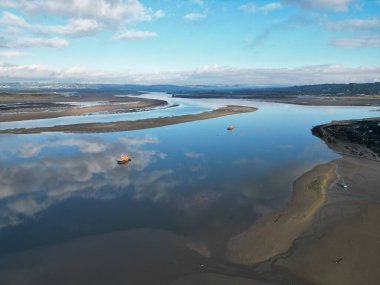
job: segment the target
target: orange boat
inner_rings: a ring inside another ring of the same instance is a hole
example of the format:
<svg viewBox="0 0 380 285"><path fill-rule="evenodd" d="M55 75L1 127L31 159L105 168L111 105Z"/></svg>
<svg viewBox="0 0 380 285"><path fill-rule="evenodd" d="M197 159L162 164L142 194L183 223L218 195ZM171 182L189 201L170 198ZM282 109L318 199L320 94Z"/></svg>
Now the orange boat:
<svg viewBox="0 0 380 285"><path fill-rule="evenodd" d="M129 162L130 160L131 162L131 157L127 155L122 155L117 159L117 163L120 164L124 164Z"/></svg>

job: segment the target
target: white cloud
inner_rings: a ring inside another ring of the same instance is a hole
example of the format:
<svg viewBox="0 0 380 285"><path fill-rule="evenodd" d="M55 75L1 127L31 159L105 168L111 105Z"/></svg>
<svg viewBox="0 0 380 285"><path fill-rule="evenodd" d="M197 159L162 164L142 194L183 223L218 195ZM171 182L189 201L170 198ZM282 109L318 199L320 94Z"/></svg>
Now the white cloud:
<svg viewBox="0 0 380 285"><path fill-rule="evenodd" d="M280 9L282 7L281 3L277 2L271 2L273 3L269 3L262 6L258 6L254 3L248 3L240 6L240 9L246 12L253 13L266 13L270 12L274 10Z"/></svg>
<svg viewBox="0 0 380 285"><path fill-rule="evenodd" d="M297 5L303 8L316 9L323 9L339 11L347 11L349 7L355 0L283 0L284 3L292 4Z"/></svg>
<svg viewBox="0 0 380 285"><path fill-rule="evenodd" d="M153 38L158 36L157 33L149 31L130 30L129 31L125 31L121 33L117 34L113 37L113 39L118 40L138 40L142 39Z"/></svg>
<svg viewBox="0 0 380 285"><path fill-rule="evenodd" d="M120 141L129 145L140 145L151 144L155 144L159 143L159 139L157 137L150 135L144 135L146 136L136 137L123 137Z"/></svg>
<svg viewBox="0 0 380 285"><path fill-rule="evenodd" d="M370 82L379 77L380 67L362 67L350 68L340 65L316 65L312 66L308 66L292 68L275 68L239 69L228 67L221 67L215 66L211 68L205 68L199 69L188 77L200 84L210 81L217 82L227 82L231 84L236 84L240 83L254 85L266 85L281 84L285 85L304 84L314 84L330 82L340 83L357 82Z"/></svg>
<svg viewBox="0 0 380 285"><path fill-rule="evenodd" d="M49 34L59 34L67 36L88 36L94 34L100 30L100 26L97 21L88 19L70 19L67 25L46 26L40 25L35 25L30 28L32 29L41 32Z"/></svg>
<svg viewBox="0 0 380 285"><path fill-rule="evenodd" d="M3 51L0 51L0 57L7 58L13 57L17 57L26 55L26 53L20 51L14 50L7 50Z"/></svg>
<svg viewBox="0 0 380 285"><path fill-rule="evenodd" d="M206 15L201 13L189 13L184 16L184 19L188 21L196 21L201 20L206 18Z"/></svg>
<svg viewBox="0 0 380 285"><path fill-rule="evenodd" d="M138 144L138 137L134 140L134 144L130 145L126 141L122 143L117 141L112 143L91 138L76 138L63 136L63 140L53 138L49 143L43 144L43 148L48 147L55 148L65 146L74 146L81 152L65 157L51 157L47 159L43 158L10 166L0 171L0 200L3 204L0 210L0 228L18 224L53 205L71 197L84 197L98 199L111 199L129 193L136 198L158 200L167 196L175 184L173 178L170 177L173 171L169 170L150 171L145 168L161 159L165 159L165 154L152 150L147 150ZM133 163L130 168L134 172L133 179L129 179L128 172L115 163L115 157L110 156L110 153L116 154L126 148L133 153ZM24 147L21 141L16 150L10 146L9 151L24 157L30 157L37 154L42 150L37 142L27 142ZM27 152L28 147L33 152Z"/></svg>
<svg viewBox="0 0 380 285"><path fill-rule="evenodd" d="M16 8L17 6L17 2L16 2L13 0L2 0L0 3L0 7L12 8Z"/></svg>
<svg viewBox="0 0 380 285"><path fill-rule="evenodd" d="M200 158L204 157L204 154L202 153L191 151L187 152L184 155L189 158Z"/></svg>
<svg viewBox="0 0 380 285"><path fill-rule="evenodd" d="M3 82L28 80L68 82L115 83L148 84L160 84L164 83L181 84L221 84L225 85L242 84L260 86L265 86L278 84L283 85L294 85L328 83L373 82L380 77L380 66L374 67L367 66L351 67L346 67L342 65L319 65L290 68L252 68L243 69L213 65L200 67L194 70L177 72L137 73L123 72L113 73L81 67L66 69L51 68L46 66L38 65L21 65L2 63L0 61L0 77ZM373 42L374 45L379 42Z"/></svg>
<svg viewBox="0 0 380 285"><path fill-rule="evenodd" d="M380 47L380 37L347 37L343 38L337 38L330 40L330 44L333 46L343 48L352 48L369 47L373 48L376 47Z"/></svg>
<svg viewBox="0 0 380 285"><path fill-rule="evenodd" d="M18 150L19 155L24 158L32 157L37 155L43 150L47 148L55 148L63 146L70 147L75 147L79 149L83 153L98 153L102 152L107 149L107 145L105 143L94 140L84 139L65 139L67 140L52 141L46 141L48 142L38 144L34 143L26 143L22 145Z"/></svg>
<svg viewBox="0 0 380 285"><path fill-rule="evenodd" d="M129 22L149 21L163 16L163 12L161 10L155 11L146 7L137 0L68 0L64 1L60 0L19 0L15 1L7 1L7 5L15 7L25 12L30 13L48 15L57 15L75 19L91 19L114 24L121 24L125 22Z"/></svg>
<svg viewBox="0 0 380 285"><path fill-rule="evenodd" d="M380 19L349 19L349 20L334 22L329 20L326 24L327 27L331 29L338 30L354 30L352 31L363 30L380 29Z"/></svg>
<svg viewBox="0 0 380 285"><path fill-rule="evenodd" d="M34 25L30 24L22 17L16 15L9 12L3 12L2 16L0 19L0 24L7 27L8 32L12 33L12 31L18 32L21 28L23 29L46 34L58 34L66 36L86 36L94 34L100 30L101 26L97 21L88 19L69 19L68 24L64 25Z"/></svg>
<svg viewBox="0 0 380 285"><path fill-rule="evenodd" d="M0 19L0 25L5 26L10 26L20 28L28 27L29 26L27 22L21 17L9 12L5 11L4 11Z"/></svg>
<svg viewBox="0 0 380 285"><path fill-rule="evenodd" d="M20 38L12 42L11 43L10 45L17 48L23 48L40 47L57 48L61 48L66 47L69 43L66 39L60 38L52 38L32 37L29 37L25 38Z"/></svg>
<svg viewBox="0 0 380 285"><path fill-rule="evenodd" d="M0 2L0 6L14 8L27 15L33 15L37 14L52 18L57 17L62 17L67 19L67 24L61 25L30 24L22 17L9 12L3 12L0 21L0 25L5 26L4 31L6 31L11 35L22 30L26 30L43 33L50 36L59 35L76 37L89 36L97 33L102 30L119 31L139 22L151 21L165 16L162 10L155 11L150 8L143 5L140 1L136 0L69 0L65 1L59 0L22 0L14 1L10 0L5 2ZM134 37L130 32L125 35L136 39L154 36L152 32L146 33L135 33Z"/></svg>

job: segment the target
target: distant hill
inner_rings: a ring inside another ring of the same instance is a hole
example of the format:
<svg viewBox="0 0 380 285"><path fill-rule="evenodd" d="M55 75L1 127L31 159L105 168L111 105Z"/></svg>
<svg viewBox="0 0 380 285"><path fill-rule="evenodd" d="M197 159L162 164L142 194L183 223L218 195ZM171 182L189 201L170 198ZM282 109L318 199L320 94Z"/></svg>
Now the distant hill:
<svg viewBox="0 0 380 285"><path fill-rule="evenodd" d="M270 98L288 97L304 95L317 96L353 96L376 95L380 95L380 82L374 83L361 83L339 84L330 84L310 85L286 87L268 88L251 88L215 90L198 90L174 92L172 96L180 97L216 98L218 97L229 98L250 98L254 97L261 98L261 97Z"/></svg>
<svg viewBox="0 0 380 285"><path fill-rule="evenodd" d="M66 84L58 83L54 84L48 83L9 83L0 85L0 91L18 91L39 92L43 91L58 92L74 92L79 91L82 93L91 92L114 93L120 91L133 93L146 92L166 92L178 97L197 97L201 98L232 97L236 98L259 97L276 97L307 95L321 96L319 95L332 96L372 95L380 94L380 82L374 83L361 83L339 84L327 84L281 87L249 87L240 85L222 86L211 86L203 85L185 86L162 84L164 85L146 85L124 84Z"/></svg>
<svg viewBox="0 0 380 285"><path fill-rule="evenodd" d="M356 84L358 83L342 84L328 84L312 85L298 86L290 87L282 89L290 92L303 93L316 94L345 95L369 95L380 94L380 81L375 83L364 83Z"/></svg>

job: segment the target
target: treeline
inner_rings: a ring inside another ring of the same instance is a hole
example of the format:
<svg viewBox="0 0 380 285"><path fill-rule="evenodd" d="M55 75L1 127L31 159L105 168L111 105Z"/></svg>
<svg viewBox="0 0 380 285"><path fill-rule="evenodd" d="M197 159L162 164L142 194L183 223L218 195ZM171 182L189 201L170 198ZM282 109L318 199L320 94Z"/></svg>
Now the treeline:
<svg viewBox="0 0 380 285"><path fill-rule="evenodd" d="M246 88L229 90L231 89L206 90L180 91L172 93L174 97L188 97L211 98L221 97L226 98L238 98L261 97L269 98L289 97L302 95L319 96L349 96L372 95L380 95L380 82L374 83L361 83L339 84L330 84L310 85L286 87L268 88Z"/></svg>

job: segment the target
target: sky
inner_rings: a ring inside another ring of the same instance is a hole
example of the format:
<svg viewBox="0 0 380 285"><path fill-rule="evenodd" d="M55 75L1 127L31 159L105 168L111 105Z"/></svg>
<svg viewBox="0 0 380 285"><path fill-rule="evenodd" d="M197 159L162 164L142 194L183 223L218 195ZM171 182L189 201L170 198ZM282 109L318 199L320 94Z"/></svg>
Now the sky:
<svg viewBox="0 0 380 285"><path fill-rule="evenodd" d="M253 86L289 85L330 83L371 82L380 81L380 0L227 0L0 0L0 82L27 81L97 83L206 85L232 85L239 84Z"/></svg>

